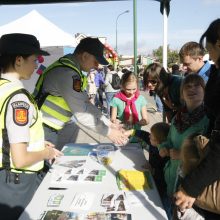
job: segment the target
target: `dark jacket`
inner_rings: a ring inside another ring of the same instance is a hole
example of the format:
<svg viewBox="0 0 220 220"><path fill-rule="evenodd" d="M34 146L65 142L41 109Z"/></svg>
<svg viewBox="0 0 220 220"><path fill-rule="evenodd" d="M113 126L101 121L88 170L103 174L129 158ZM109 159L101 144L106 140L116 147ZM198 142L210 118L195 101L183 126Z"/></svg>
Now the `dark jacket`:
<svg viewBox="0 0 220 220"><path fill-rule="evenodd" d="M210 76L205 89L205 96L204 101L207 114L210 120L210 125L209 134L206 134L210 137L209 148L210 146L210 151L207 156L193 172L188 175L183 179L182 186L186 193L192 197L196 197L201 194L205 187L211 184L215 181L220 179L220 120L220 70L218 70L213 66L211 70Z"/></svg>
<svg viewBox="0 0 220 220"><path fill-rule="evenodd" d="M151 166L152 170L152 175L154 179L156 185L160 196L162 197L166 192L166 184L164 179L163 170L164 167L169 158L168 157L162 158L160 157L159 152L157 147L151 145L150 142L150 133L146 131L140 130L136 130L134 136L140 140L145 142L148 146L149 147L148 151L149 153L149 162Z"/></svg>

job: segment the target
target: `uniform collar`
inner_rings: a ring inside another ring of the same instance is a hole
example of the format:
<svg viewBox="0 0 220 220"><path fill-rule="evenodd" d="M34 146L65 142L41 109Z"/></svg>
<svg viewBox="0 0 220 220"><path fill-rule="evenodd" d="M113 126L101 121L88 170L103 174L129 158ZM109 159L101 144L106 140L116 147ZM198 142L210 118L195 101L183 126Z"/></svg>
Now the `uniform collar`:
<svg viewBox="0 0 220 220"><path fill-rule="evenodd" d="M17 78L12 74L14 73L4 73L6 74L1 74L1 78L6 79L16 84L17 85L24 87L22 82Z"/></svg>
<svg viewBox="0 0 220 220"><path fill-rule="evenodd" d="M65 57L69 59L74 63L75 67L81 71L81 69L79 63L75 57L74 58L73 54L67 54Z"/></svg>

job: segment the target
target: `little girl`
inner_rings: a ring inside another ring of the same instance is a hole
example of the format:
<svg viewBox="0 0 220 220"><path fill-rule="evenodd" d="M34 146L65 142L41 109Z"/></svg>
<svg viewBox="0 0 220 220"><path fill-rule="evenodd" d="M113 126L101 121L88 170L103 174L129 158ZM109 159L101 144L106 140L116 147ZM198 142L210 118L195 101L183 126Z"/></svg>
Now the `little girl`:
<svg viewBox="0 0 220 220"><path fill-rule="evenodd" d="M141 95L138 89L138 80L134 73L130 72L126 72L122 77L121 82L121 91L117 93L111 101L110 105L112 109L111 110L111 120L113 123L116 122L116 118L123 122L127 128L128 129L134 128L139 130L141 126L148 125L149 121L147 113L147 107L146 109L147 102L145 98Z"/></svg>

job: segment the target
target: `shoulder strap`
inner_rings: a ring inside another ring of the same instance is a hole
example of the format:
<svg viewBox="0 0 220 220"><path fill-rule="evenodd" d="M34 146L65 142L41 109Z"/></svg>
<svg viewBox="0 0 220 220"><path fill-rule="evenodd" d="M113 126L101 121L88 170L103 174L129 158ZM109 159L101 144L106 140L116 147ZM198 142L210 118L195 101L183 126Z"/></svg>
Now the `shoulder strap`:
<svg viewBox="0 0 220 220"><path fill-rule="evenodd" d="M37 81L36 86L34 87L39 87L38 90L37 94L34 95L37 102L43 102L47 96L49 94L42 95L43 81L43 80L47 73L54 69L58 67L67 67L72 69L76 71L79 75L81 78L81 72L75 66L73 62L69 59L65 57L61 57L47 68L44 70L43 74L41 74Z"/></svg>

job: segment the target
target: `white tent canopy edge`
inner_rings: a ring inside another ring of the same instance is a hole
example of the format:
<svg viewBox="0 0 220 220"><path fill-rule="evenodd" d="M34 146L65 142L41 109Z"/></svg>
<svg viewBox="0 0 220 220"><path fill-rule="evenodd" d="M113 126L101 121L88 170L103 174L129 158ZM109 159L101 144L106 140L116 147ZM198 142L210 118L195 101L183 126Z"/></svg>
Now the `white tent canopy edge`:
<svg viewBox="0 0 220 220"><path fill-rule="evenodd" d="M35 10L32 10L32 11L20 18L16 20L2 26L0 26L0 36L10 33L23 33L35 35L40 42L41 46L41 47L62 46L66 46L75 47L77 44L75 38L70 34L64 31L58 27Z"/></svg>

